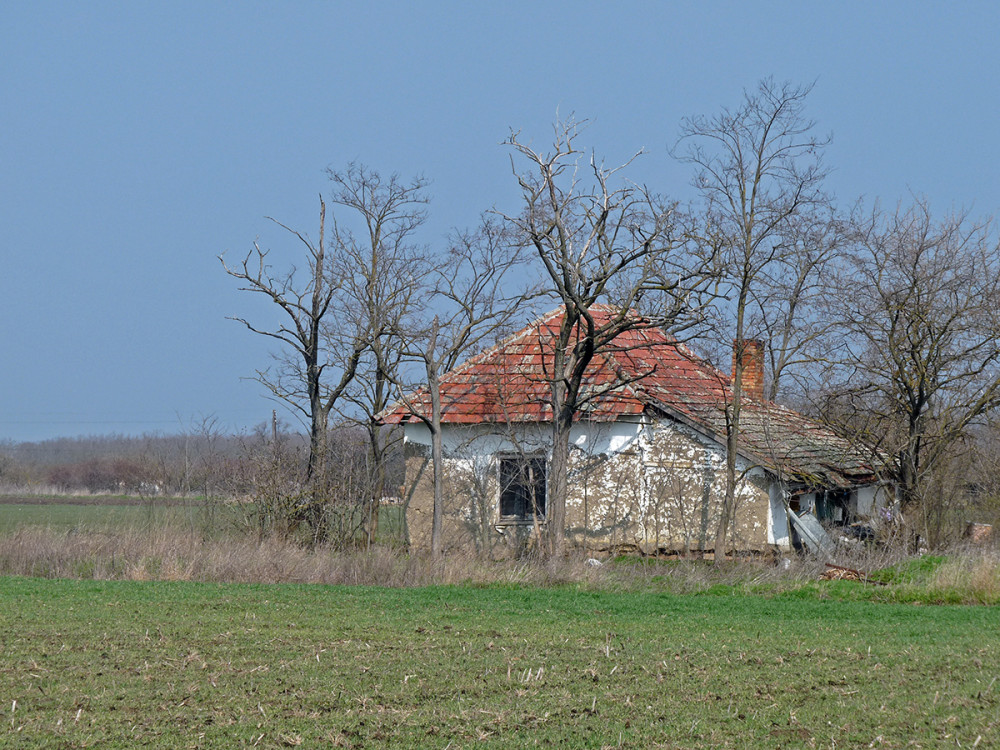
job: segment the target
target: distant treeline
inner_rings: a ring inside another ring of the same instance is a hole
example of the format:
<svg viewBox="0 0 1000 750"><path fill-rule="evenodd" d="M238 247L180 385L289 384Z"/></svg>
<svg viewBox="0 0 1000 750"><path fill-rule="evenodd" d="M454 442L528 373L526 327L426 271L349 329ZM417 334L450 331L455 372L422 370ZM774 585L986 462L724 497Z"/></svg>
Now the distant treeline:
<svg viewBox="0 0 1000 750"><path fill-rule="evenodd" d="M272 425L261 425L250 433L230 434L207 430L190 434L116 435L67 437L31 442L0 442L0 491L44 491L168 495L231 495L251 492L254 473L261 463L279 455L284 463L304 467L308 454L308 437L286 429L272 430ZM368 459L368 438L364 428L351 425L333 428L330 441L330 465L349 473L357 472ZM387 466L390 486L402 485L402 456L393 454Z"/></svg>

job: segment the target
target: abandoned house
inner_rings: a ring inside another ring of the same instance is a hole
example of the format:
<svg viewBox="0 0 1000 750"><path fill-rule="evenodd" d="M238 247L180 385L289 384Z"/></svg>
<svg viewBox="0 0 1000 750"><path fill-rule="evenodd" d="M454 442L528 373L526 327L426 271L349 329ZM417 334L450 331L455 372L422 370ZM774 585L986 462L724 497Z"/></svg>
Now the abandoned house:
<svg viewBox="0 0 1000 750"><path fill-rule="evenodd" d="M640 327L618 335L611 350L597 353L585 378L584 401L571 434L571 458L566 505L566 538L570 544L592 551L691 552L712 549L725 488L727 403L731 403L730 378L658 328ZM562 319L561 307L440 378L444 457L444 549L464 548L495 553L526 544L546 522L548 453L552 437L549 373L554 338ZM735 548L748 551L789 548L793 540L787 510L815 513L820 521L848 524L891 502L891 486L880 478L871 452L798 413L763 399L763 347L748 341L744 347L744 395L739 443L737 505L732 534ZM429 429L413 412L430 413L427 393L420 391L383 414L385 424L403 424L407 466L406 515L410 544L429 548L433 501ZM595 316L609 316L608 308L595 308Z"/></svg>

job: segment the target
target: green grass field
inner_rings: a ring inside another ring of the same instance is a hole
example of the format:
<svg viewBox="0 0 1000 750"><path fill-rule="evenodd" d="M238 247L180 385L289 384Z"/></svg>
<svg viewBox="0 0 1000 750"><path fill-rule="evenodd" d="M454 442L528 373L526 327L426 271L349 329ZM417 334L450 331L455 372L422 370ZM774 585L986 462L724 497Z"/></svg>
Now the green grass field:
<svg viewBox="0 0 1000 750"><path fill-rule="evenodd" d="M76 581L1 578L0 583L0 747L432 747L441 748L551 746L589 748L839 747L1000 747L1000 611L992 607L923 606L818 600L814 598L612 593L569 588L435 587L405 589L280 585L272 586Z"/></svg>
<svg viewBox="0 0 1000 750"><path fill-rule="evenodd" d="M32 498L30 502L18 502L19 498L0 498L0 535L9 534L21 528L32 527L46 527L56 531L164 527L197 529L212 538L240 531L245 523L244 509L219 501L207 502L200 498L141 498L102 496L54 497ZM380 509L380 537L386 540L398 539L402 534L402 512L398 506L385 506Z"/></svg>
<svg viewBox="0 0 1000 750"><path fill-rule="evenodd" d="M196 506L186 507L166 507L153 504L141 505L127 505L110 502L98 504L49 502L45 503L0 503L0 534L7 533L26 526L45 526L58 530L65 530L82 527L93 528L119 528L129 526L195 524L201 523L202 509Z"/></svg>

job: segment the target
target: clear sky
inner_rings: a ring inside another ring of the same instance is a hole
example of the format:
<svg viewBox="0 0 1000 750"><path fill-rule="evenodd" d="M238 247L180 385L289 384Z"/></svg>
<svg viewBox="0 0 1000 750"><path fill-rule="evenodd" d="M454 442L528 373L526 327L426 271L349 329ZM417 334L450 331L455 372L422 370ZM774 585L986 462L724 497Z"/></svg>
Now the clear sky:
<svg viewBox="0 0 1000 750"><path fill-rule="evenodd" d="M0 4L0 439L31 440L64 435L179 431L208 415L233 431L267 420L274 405L248 376L269 363L269 344L226 318L229 314L268 320L264 304L238 292L216 257L241 258L258 237L278 262L296 249L264 216L315 234L319 193L329 192L324 169L357 160L385 172L427 176L433 200L423 242L438 243L450 227L473 225L482 209L510 205L516 192L502 141L513 127L542 145L558 112L592 120L584 141L611 162L646 148L632 175L659 191L680 198L690 196L689 169L668 157L682 117L738 105L743 90L765 76L816 85L806 104L821 133L832 133L830 187L844 206L862 195L893 205L913 192L927 196L937 213L964 206L981 215L1000 209L1000 5L994 2L932 3L914 2L464 2L52 2L9 0Z"/></svg>

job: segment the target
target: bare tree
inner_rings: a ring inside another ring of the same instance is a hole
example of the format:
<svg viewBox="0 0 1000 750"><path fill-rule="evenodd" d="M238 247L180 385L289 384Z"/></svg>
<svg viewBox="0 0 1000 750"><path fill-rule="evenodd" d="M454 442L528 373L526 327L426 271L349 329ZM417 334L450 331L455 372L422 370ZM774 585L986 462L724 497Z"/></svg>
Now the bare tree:
<svg viewBox="0 0 1000 750"><path fill-rule="evenodd" d="M1000 405L1000 246L990 221L975 222L963 211L935 220L926 201L920 200L889 215L876 208L864 216L855 216L855 250L837 279L837 291L828 298L844 345L836 366L827 375L841 384L832 393L835 408L898 461L901 509L912 534L934 535L930 519L945 497L933 491L936 471L942 470L971 429Z"/></svg>
<svg viewBox="0 0 1000 750"><path fill-rule="evenodd" d="M581 405L588 399L582 390L586 373L595 355L613 346L616 338L630 329L652 326L675 327L691 310L693 294L705 283L704 264L690 265L680 258L681 238L676 235L676 206L623 179L625 165L609 168L592 156L587 160L576 144L581 124L572 119L556 123L554 141L548 151L537 151L516 132L506 141L514 156L526 165L523 170L513 167L521 190L521 211L505 217L513 234L532 251L543 270L544 284L564 309L561 327L554 337L551 370L546 374L551 388L552 448L546 530L546 553L560 556L564 546L570 430ZM610 314L596 315L600 304L609 304ZM640 306L648 316L636 314Z"/></svg>
<svg viewBox="0 0 1000 750"><path fill-rule="evenodd" d="M331 271L333 258L329 257L326 236L326 202L320 197L319 230L316 240L276 220L268 218L297 238L305 250L305 272L293 263L287 271L277 273L269 263L270 251L262 250L257 242L239 266L229 266L221 255L220 260L227 273L243 284L239 290L260 294L272 301L284 314L284 322L274 329L260 328L243 318L233 318L255 333L277 340L285 350L276 357L278 364L274 370L257 370L257 378L273 395L304 416L310 426L310 449L307 473L309 479L318 472L325 455L325 440L330 411L355 375L360 356L368 345L367 337L358 330L345 358L325 345L324 331L330 316L337 312L336 297L342 286ZM338 374L331 382L330 375L334 370Z"/></svg>
<svg viewBox="0 0 1000 750"><path fill-rule="evenodd" d="M370 546L377 532L379 503L386 494L386 462L396 440L395 433L384 428L377 416L392 402L403 352L402 343L396 333L413 310L425 303L421 295L427 288L423 280L430 266L428 251L416 242L416 234L426 219L428 181L420 176L404 182L396 173L387 177L363 165L351 164L341 171L327 171L334 186L334 202L348 209L357 230L338 222L332 235L337 249L336 275L343 285L344 316L352 320L347 330L365 330L368 345L358 361L357 376L345 393L343 416L362 424L369 444L367 501L361 517L366 541ZM324 332L331 347L343 346L342 319L334 319Z"/></svg>
<svg viewBox="0 0 1000 750"><path fill-rule="evenodd" d="M511 272L521 264L520 249L511 247L500 222L485 216L476 231L453 232L448 253L428 272L428 312L400 327L399 332L405 356L421 365L427 383L415 398L406 396L406 387L398 377L401 397L412 412L427 428L431 437L433 481L433 501L431 551L434 558L441 556L444 507L444 457L442 433L441 375L455 367L464 357L495 341L521 309L529 294L527 290L511 291Z"/></svg>
<svg viewBox="0 0 1000 750"><path fill-rule="evenodd" d="M830 207L819 206L793 218L781 234L785 252L780 253L773 263L764 268L760 280L750 290L756 325L753 335L766 341L766 361L768 376L764 392L766 400L774 401L789 394L788 380L798 385L798 399L803 399L803 382L810 380L807 371L823 358L830 345L831 321L824 313L826 297L830 294L829 283L833 269L845 253L845 224Z"/></svg>
<svg viewBox="0 0 1000 750"><path fill-rule="evenodd" d="M743 101L736 110L725 109L713 116L688 118L682 124L676 155L696 168L695 183L704 203L696 233L705 253L715 254L720 263L724 315L732 322L725 327L735 341L730 403L725 404L727 415L726 492L716 536L716 561L723 561L735 512L741 407L743 396L744 349L747 341L766 331L765 320L790 332L797 304L793 298L782 310L773 308L774 298L764 293L766 279L777 277L779 266L797 265L802 256L788 239L802 228L801 217L829 203L821 188L825 173L820 156L828 140L814 135L815 123L804 116L804 102L812 86L780 85L766 78L753 91L745 91ZM797 282L801 291L807 280ZM779 377L785 365L776 370Z"/></svg>
<svg viewBox="0 0 1000 750"><path fill-rule="evenodd" d="M383 318L395 303L392 296L400 285L387 289L384 285L400 274L412 233L423 223L426 181L419 178L405 184L394 175L387 179L362 166L351 164L342 172L330 172L334 187L333 201L365 227L359 240L344 218L334 219L331 237L327 237L325 201L320 197L319 233L315 239L272 219L297 239L304 249L304 271L294 262L285 272L276 272L269 262L269 253L256 244L239 266L231 267L220 257L226 272L244 284L240 288L271 300L283 312L283 323L272 329L258 327L243 318L235 318L250 330L278 341L283 346L274 369L257 371L257 379L309 424L310 446L305 480L313 487L304 511L317 534L323 535L324 507L328 500L322 481L329 456L327 437L331 413L346 394L366 353L377 352L391 322ZM378 379L386 363L384 359L373 369Z"/></svg>

